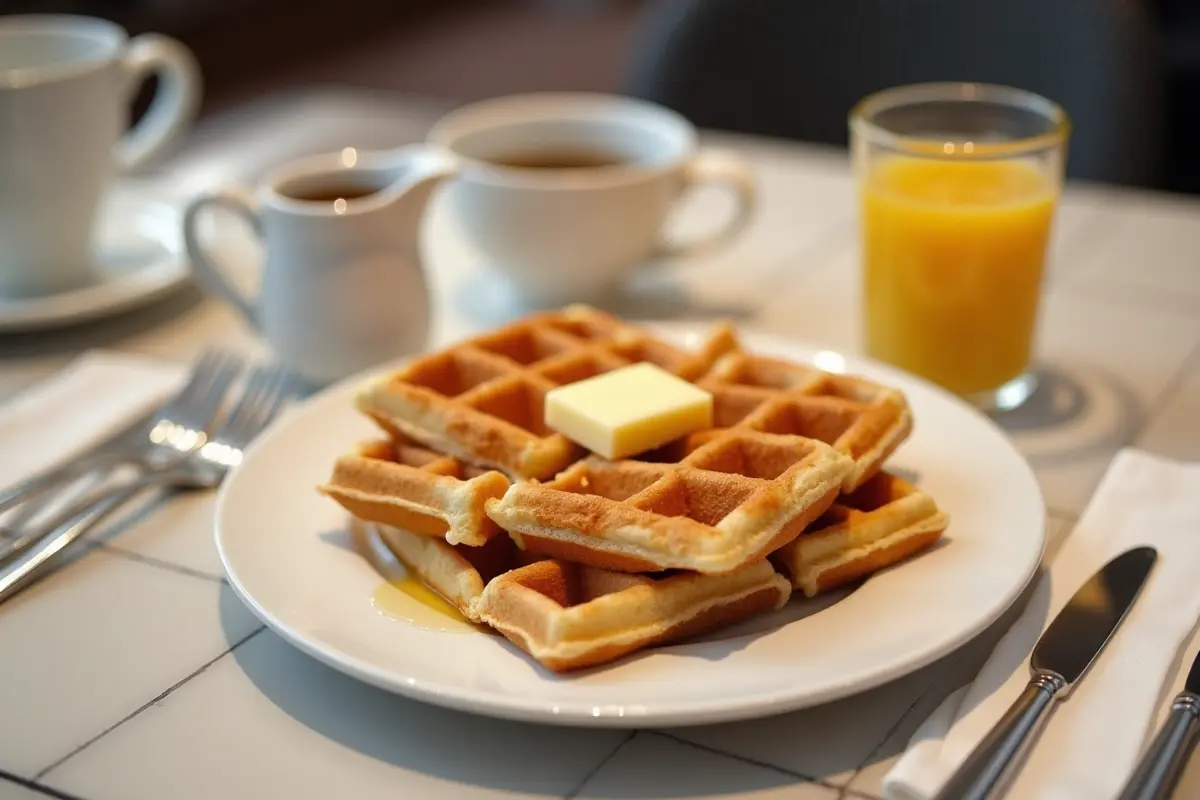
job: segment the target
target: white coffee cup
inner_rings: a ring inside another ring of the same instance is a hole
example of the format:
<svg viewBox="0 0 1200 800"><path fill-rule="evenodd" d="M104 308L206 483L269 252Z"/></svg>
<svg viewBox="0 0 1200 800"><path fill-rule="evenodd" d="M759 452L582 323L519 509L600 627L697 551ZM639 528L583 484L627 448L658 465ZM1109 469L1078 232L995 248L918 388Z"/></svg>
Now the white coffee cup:
<svg viewBox="0 0 1200 800"><path fill-rule="evenodd" d="M268 174L255 189L231 186L201 195L190 201L183 219L184 241L198 281L208 291L231 304L270 343L278 360L311 384L325 384L391 360L421 351L426 344L430 318L428 292L420 257L419 234L425 208L433 189L458 169L455 160L422 145L383 152L360 152L353 148L291 162ZM201 234L200 215L210 206L238 214L262 241L266 255L255 296L243 294Z"/></svg>
<svg viewBox="0 0 1200 800"><path fill-rule="evenodd" d="M491 264L505 274L529 300L546 304L588 300L612 291L636 266L726 243L749 222L755 203L756 187L752 169L736 155L698 148L696 131L684 117L655 104L617 96L581 93L539 93L504 97L465 106L442 118L429 133L427 143L450 151L462 162L462 172L447 190L461 229ZM669 214L690 186L709 181L731 188L738 206L727 224L700 240L672 246L663 241ZM511 166L514 161L540 160L544 163L599 163L603 165L567 168Z"/></svg>
<svg viewBox="0 0 1200 800"><path fill-rule="evenodd" d="M157 153L194 117L200 97L200 73L193 57L183 45L167 37L151 34L129 38L121 27L102 19L65 15L17 15L0 18L0 296L18 297L49 294L83 285L91 279L93 230L105 189L114 174L138 166ZM134 92L150 74L159 77L159 89L146 115L131 130L126 130Z"/></svg>

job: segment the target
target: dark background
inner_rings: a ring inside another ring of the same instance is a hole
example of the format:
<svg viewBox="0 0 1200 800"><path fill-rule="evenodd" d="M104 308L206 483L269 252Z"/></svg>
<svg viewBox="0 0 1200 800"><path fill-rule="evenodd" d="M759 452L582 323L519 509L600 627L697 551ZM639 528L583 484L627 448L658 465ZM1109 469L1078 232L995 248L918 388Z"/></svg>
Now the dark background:
<svg viewBox="0 0 1200 800"><path fill-rule="evenodd" d="M180 38L198 55L206 80L203 114L209 114L270 91L296 85L342 83L460 101L530 90L565 89L621 92L627 87L631 56L652 0L1 0L3 12L66 12L100 16L119 22L131 32L158 31ZM1130 0L1151 19L1163 59L1161 124L1155 142L1163 157L1154 177L1140 181L1155 188L1200 194L1200 71L1200 0ZM794 0L798 3L842 0Z"/></svg>

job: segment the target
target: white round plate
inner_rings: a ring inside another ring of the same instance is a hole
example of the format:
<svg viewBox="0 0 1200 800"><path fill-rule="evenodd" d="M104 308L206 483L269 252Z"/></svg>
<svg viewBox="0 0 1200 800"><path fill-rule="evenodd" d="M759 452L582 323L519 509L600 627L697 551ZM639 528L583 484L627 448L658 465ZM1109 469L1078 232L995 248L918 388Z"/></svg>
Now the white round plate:
<svg viewBox="0 0 1200 800"><path fill-rule="evenodd" d="M37 330L72 325L112 315L150 302L179 286L189 278L189 271L182 249L179 209L141 184L117 182L104 201L97 226L95 253L95 278L90 284L65 292L34 298L0 298L0 333Z"/></svg>
<svg viewBox="0 0 1200 800"><path fill-rule="evenodd" d="M915 431L889 462L890 468L914 478L952 517L940 547L874 576L855 589L814 603L796 597L782 610L695 641L653 649L586 672L555 676L503 639L480 632L452 633L418 627L378 611L371 601L383 579L348 543L348 515L313 488L327 479L334 458L378 431L351 408L358 379L341 383L288 411L259 439L221 489L216 516L216 542L230 582L242 599L265 623L304 652L358 679L420 700L481 714L554 724L635 727L699 724L769 715L854 694L909 673L960 646L995 620L1021 594L1043 554L1044 512L1041 494L1030 468L1003 433L982 414L927 383L880 365L745 331L743 340L750 349L871 377L904 390L914 411ZM697 341L704 327L669 325L657 329L681 343Z"/></svg>

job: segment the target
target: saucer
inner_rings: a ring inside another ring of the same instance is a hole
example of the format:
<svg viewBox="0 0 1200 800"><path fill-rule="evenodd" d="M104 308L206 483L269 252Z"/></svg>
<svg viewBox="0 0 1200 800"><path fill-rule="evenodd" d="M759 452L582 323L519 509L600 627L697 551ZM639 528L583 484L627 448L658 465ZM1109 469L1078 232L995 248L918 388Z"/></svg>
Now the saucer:
<svg viewBox="0 0 1200 800"><path fill-rule="evenodd" d="M25 298L0 298L0 334L63 327L112 315L150 302L180 286L189 279L189 269L184 256L180 231L181 210L169 201L165 193L140 184L117 183L105 199L100 212L94 249L95 271L91 283L78 288L49 295Z"/></svg>

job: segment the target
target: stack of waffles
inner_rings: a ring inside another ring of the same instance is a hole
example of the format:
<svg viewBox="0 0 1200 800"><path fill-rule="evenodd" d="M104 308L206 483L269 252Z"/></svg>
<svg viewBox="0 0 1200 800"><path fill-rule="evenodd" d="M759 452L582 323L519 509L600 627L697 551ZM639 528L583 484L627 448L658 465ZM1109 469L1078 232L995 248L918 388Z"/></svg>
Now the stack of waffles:
<svg viewBox="0 0 1200 800"><path fill-rule="evenodd" d="M882 466L912 430L912 415L901 392L877 383L747 352L726 324L692 349L675 346L612 316L584 306L537 314L417 360L360 388L355 404L383 433L340 457L320 491L375 529L413 575L475 622L490 625L549 669L563 671L608 662L641 648L698 635L780 607L796 592L810 597L854 582L929 547L940 538L948 519L929 496ZM543 423L544 396L550 389L645 360L705 389L713 396L713 426L646 453L614 462L590 453Z"/></svg>

